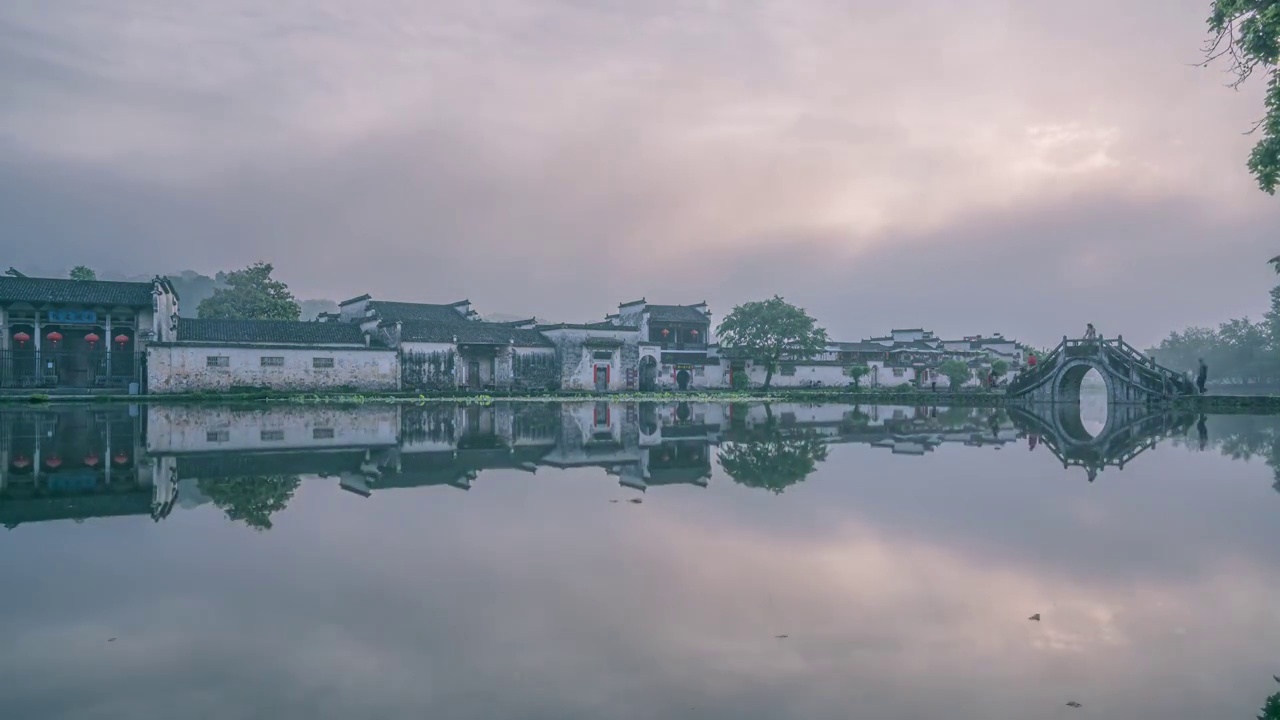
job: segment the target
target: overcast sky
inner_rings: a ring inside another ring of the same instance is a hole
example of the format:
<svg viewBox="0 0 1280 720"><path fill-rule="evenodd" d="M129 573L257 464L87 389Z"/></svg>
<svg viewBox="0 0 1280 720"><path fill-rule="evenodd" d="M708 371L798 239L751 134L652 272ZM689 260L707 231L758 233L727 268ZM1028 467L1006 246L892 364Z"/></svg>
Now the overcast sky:
<svg viewBox="0 0 1280 720"><path fill-rule="evenodd" d="M1255 189L1244 165L1253 139L1242 135L1261 111L1261 84L1233 93L1220 70L1196 68L1209 0L896 0L557 0L273 0L6 0L0 7L0 264L59 272L82 262L108 272L217 271L267 259L301 296L340 299L367 292L381 298L441 302L470 298L481 313L529 313L564 320L597 319L624 300L709 304L718 318L738 302L779 294L805 307L843 340L921 324L947 335L996 332L1046 344L1091 322L1144 344L1175 327L1263 312L1274 277L1264 261L1277 253L1280 201Z"/></svg>

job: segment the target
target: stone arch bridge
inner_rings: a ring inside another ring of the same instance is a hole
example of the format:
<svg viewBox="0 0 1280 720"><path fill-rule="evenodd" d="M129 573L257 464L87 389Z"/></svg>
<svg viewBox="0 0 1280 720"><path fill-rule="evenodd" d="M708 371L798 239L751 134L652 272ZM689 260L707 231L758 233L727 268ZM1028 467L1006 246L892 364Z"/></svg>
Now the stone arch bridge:
<svg viewBox="0 0 1280 720"><path fill-rule="evenodd" d="M1071 339L1064 337L1061 343L1045 357L1039 358L1036 366L1028 368L1009 383L1007 393L1010 400L1034 403L1079 403L1081 382L1090 370L1096 370L1105 381L1108 405L1145 404L1169 401L1177 397L1199 394L1193 382L1182 374L1156 364L1120 337L1108 340L1099 338Z"/></svg>
<svg viewBox="0 0 1280 720"><path fill-rule="evenodd" d="M1106 424L1096 436L1089 433L1083 424L1078 409L1068 404L1049 405L1011 406L1007 410L1014 425L1027 436L1033 451L1038 444L1046 447L1062 464L1063 468L1080 467L1085 469L1091 483L1104 468L1115 467L1120 470L1140 454L1155 447L1160 440L1187 434L1197 418L1196 414L1153 410L1137 405L1112 406L1108 411Z"/></svg>

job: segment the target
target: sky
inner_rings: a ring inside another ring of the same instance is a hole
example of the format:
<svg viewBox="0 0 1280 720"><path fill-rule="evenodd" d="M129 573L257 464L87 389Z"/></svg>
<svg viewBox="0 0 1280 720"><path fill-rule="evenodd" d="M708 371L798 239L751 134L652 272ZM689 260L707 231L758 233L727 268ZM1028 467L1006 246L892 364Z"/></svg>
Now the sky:
<svg viewBox="0 0 1280 720"><path fill-rule="evenodd" d="M108 273L214 272L269 260L300 297L343 299L367 292L384 299L437 302L471 299L478 311L577 321L598 319L625 300L708 304L717 319L738 303L778 294L804 307L839 340L921 325L945 335L1001 333L1045 346L1094 322L1102 333L1149 345L1174 328L1260 314L1267 308L1280 202L1256 189L1244 165L1254 140L1244 134L1261 113L1261 81L1233 92L1221 67L1199 68L1208 0L972 0L959 15L951 0L650 0L508 0L222 0L10 0L0 5L0 264L56 274L82 262Z"/></svg>

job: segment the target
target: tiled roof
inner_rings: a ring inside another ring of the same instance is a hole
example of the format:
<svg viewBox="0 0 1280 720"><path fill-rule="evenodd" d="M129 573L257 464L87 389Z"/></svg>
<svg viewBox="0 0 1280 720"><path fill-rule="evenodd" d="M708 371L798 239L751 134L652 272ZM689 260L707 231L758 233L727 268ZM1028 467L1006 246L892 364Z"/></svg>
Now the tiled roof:
<svg viewBox="0 0 1280 720"><path fill-rule="evenodd" d="M868 342L836 342L831 344L840 352L871 352L882 353L888 350L887 347L878 343Z"/></svg>
<svg viewBox="0 0 1280 720"><path fill-rule="evenodd" d="M444 343L456 343L491 344L512 344L524 347L553 347L553 343L536 330L516 328L503 324L474 321L453 322L407 321L401 324L401 342L421 342Z"/></svg>
<svg viewBox="0 0 1280 720"><path fill-rule="evenodd" d="M117 305L139 307L150 307L153 303L152 293L153 284L149 282L127 282L16 277L0 277L0 302L28 302L35 303L50 302L92 305Z"/></svg>
<svg viewBox="0 0 1280 720"><path fill-rule="evenodd" d="M261 320L220 320L179 318L177 337L178 342L216 342L232 344L250 343L325 344L365 345L364 334L358 325L350 323Z"/></svg>
<svg viewBox="0 0 1280 720"><path fill-rule="evenodd" d="M372 297L368 294L362 294L362 295L340 302L339 305L340 307L355 303L364 300L368 300Z"/></svg>
<svg viewBox="0 0 1280 720"><path fill-rule="evenodd" d="M450 304L435 304L383 301L370 301L367 306L374 310L380 319L386 320L413 321L452 322L456 323L469 322L467 318L457 310L458 307L467 304L466 301Z"/></svg>
<svg viewBox="0 0 1280 720"><path fill-rule="evenodd" d="M608 321L581 324L569 323L541 324L536 326L538 330L544 330L548 331L566 329L611 331L622 332L633 332L638 330L640 326L634 325L621 325Z"/></svg>
<svg viewBox="0 0 1280 720"><path fill-rule="evenodd" d="M703 311L691 306L669 305L657 305L651 304L646 306L651 321L666 322L697 323L708 323L709 319Z"/></svg>

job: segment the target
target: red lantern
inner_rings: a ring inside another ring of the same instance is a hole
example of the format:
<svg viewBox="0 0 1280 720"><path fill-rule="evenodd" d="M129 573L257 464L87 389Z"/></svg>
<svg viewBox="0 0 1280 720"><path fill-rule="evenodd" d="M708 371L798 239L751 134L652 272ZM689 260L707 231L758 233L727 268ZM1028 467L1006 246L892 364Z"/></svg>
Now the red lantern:
<svg viewBox="0 0 1280 720"><path fill-rule="evenodd" d="M660 332L664 338L668 336L670 334L670 330L668 329L664 329Z"/></svg>
<svg viewBox="0 0 1280 720"><path fill-rule="evenodd" d="M28 333L21 331L14 334L13 339L19 343L20 347L26 345L24 344L32 338Z"/></svg>
<svg viewBox="0 0 1280 720"><path fill-rule="evenodd" d="M129 341L129 337L122 333L114 337L114 341L122 347Z"/></svg>
<svg viewBox="0 0 1280 720"><path fill-rule="evenodd" d="M699 334L697 330L696 329L691 331L691 335L696 338L698 335Z"/></svg>
<svg viewBox="0 0 1280 720"><path fill-rule="evenodd" d="M95 467L99 464L100 460L96 454L91 453L85 457L83 461L85 465L91 467Z"/></svg>
<svg viewBox="0 0 1280 720"><path fill-rule="evenodd" d="M57 456L52 456L45 460L45 463L48 467L56 469L63 463Z"/></svg>
<svg viewBox="0 0 1280 720"><path fill-rule="evenodd" d="M122 465L128 462L129 458L126 454L122 453L116 454L113 459L113 462L118 465Z"/></svg>
<svg viewBox="0 0 1280 720"><path fill-rule="evenodd" d="M12 460L12 465L20 469L28 467L30 464L30 460L23 456L19 455Z"/></svg>
<svg viewBox="0 0 1280 720"><path fill-rule="evenodd" d="M100 336L95 333L91 332L86 334L84 338L86 342L88 342L91 347L101 340Z"/></svg>
<svg viewBox="0 0 1280 720"><path fill-rule="evenodd" d="M54 330L49 332L46 336L48 340L55 344L59 342L63 339L63 335L59 331Z"/></svg>

